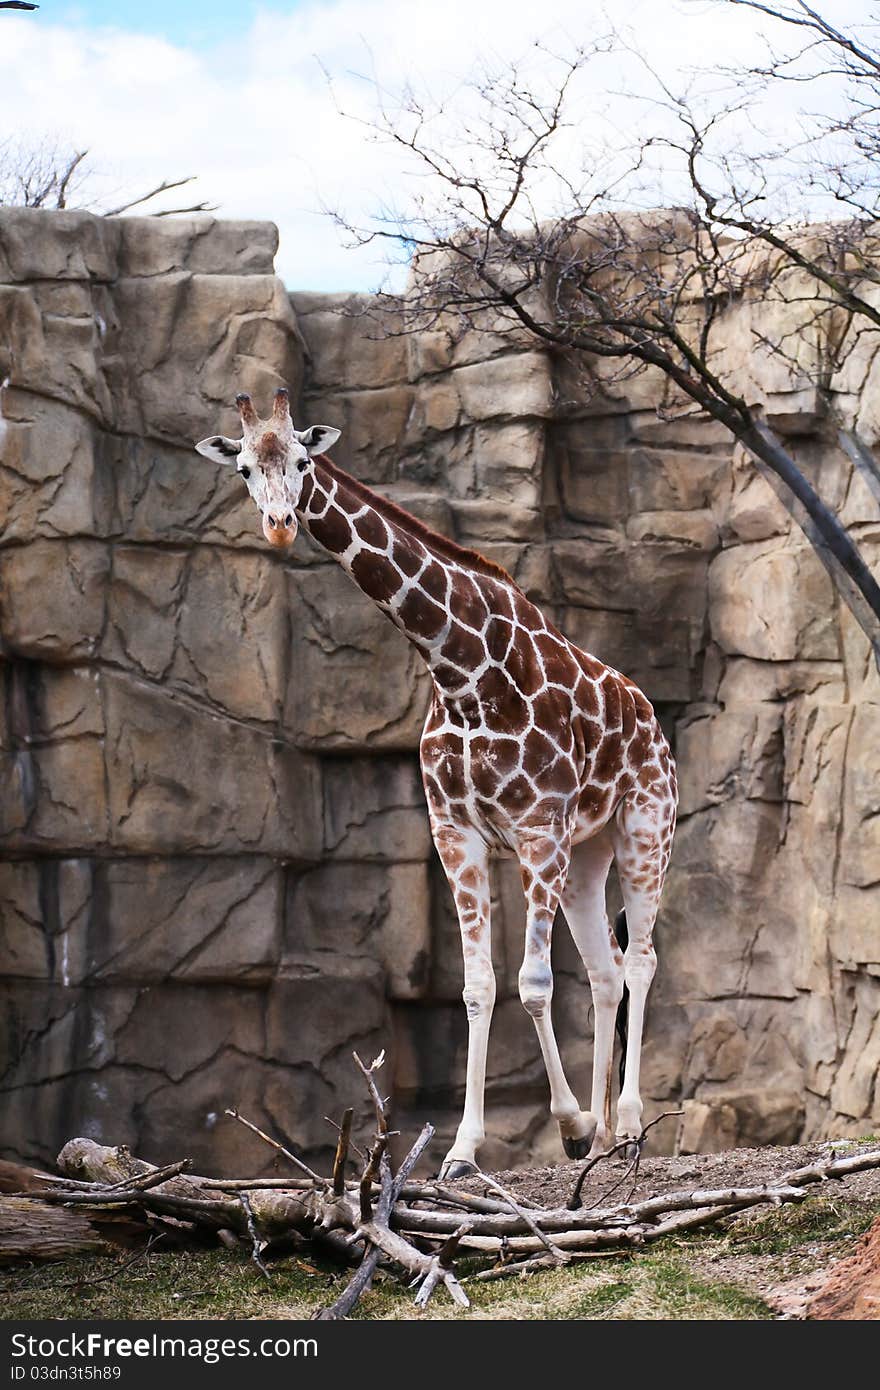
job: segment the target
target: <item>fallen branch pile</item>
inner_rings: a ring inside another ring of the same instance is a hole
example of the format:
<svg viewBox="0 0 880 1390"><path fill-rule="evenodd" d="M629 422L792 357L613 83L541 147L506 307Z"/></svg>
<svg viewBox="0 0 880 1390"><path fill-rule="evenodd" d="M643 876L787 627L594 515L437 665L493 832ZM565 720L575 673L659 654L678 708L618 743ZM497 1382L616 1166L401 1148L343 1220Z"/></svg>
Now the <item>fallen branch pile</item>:
<svg viewBox="0 0 880 1390"><path fill-rule="evenodd" d="M347 1177L353 1112L342 1117L332 1176L324 1177L234 1111L227 1112L261 1136L300 1171L295 1179L212 1179L186 1174L187 1159L157 1169L130 1154L126 1147L110 1148L79 1138L66 1144L58 1160L63 1177L44 1177L27 1192L0 1198L0 1229L12 1213L7 1204L27 1202L33 1209L63 1208L78 1217L111 1212L141 1219L153 1232L207 1232L228 1244L246 1243L261 1274L270 1277L264 1256L280 1243L308 1244L358 1266L342 1296L317 1316L327 1319L346 1317L368 1286L378 1265L392 1267L417 1287L416 1304L423 1307L441 1283L456 1302L467 1307L468 1298L452 1267L457 1254L467 1255L477 1266L469 1277L477 1281L564 1264L612 1250L638 1247L733 1216L753 1206L803 1201L822 1183L870 1168L880 1168L880 1150L815 1163L783 1174L771 1185L671 1192L634 1202L607 1203L608 1196L637 1175L641 1143L623 1176L604 1194L605 1206L581 1207L582 1180L597 1159L582 1169L566 1207L540 1208L478 1172L482 1195L439 1181L416 1182L411 1174L435 1131L427 1124L395 1173L391 1165L387 1111L375 1079L384 1057L367 1066L354 1054L375 1108L376 1130L357 1179Z"/></svg>

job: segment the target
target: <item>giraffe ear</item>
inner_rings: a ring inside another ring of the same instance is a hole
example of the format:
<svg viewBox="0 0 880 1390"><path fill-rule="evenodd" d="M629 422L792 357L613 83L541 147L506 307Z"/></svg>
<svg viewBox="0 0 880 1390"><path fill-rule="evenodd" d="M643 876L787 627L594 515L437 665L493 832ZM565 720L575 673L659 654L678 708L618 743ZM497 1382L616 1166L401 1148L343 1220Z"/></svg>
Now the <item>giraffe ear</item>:
<svg viewBox="0 0 880 1390"><path fill-rule="evenodd" d="M337 442L341 435L341 430L325 425L314 425L303 431L297 432L297 437L307 450L310 456L319 453L327 452Z"/></svg>
<svg viewBox="0 0 880 1390"><path fill-rule="evenodd" d="M243 446L243 441L221 436L212 436L201 441L194 446L199 454L216 462L227 465L234 464Z"/></svg>

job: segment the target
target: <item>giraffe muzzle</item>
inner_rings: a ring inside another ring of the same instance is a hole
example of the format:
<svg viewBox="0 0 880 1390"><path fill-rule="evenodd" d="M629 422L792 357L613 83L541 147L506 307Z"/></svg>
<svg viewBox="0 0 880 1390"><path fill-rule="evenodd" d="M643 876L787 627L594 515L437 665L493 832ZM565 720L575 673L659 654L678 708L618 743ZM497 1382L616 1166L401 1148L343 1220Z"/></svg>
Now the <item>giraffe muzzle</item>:
<svg viewBox="0 0 880 1390"><path fill-rule="evenodd" d="M264 513L262 523L263 534L271 546L282 549L287 548L293 545L297 534L298 526L296 518L291 510L279 514L270 512Z"/></svg>

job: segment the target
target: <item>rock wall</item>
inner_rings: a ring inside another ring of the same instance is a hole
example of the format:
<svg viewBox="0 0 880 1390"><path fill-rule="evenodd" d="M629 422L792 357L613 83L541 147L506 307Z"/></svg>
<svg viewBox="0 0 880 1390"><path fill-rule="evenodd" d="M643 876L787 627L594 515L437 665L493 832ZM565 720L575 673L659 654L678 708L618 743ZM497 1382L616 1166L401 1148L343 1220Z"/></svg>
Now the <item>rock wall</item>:
<svg viewBox="0 0 880 1390"><path fill-rule="evenodd" d="M299 399L298 419L342 426L338 460L444 531L500 560L573 638L642 683L675 742L682 789L681 822L657 935L660 966L650 1006L643 1070L647 1114L684 1107L683 1123L664 1122L659 1142L694 1149L867 1131L880 1120L880 683L817 561L767 486L714 425L660 416L656 380L600 385L588 403L547 357L474 333L453 348L437 333L399 339L359 313L368 301L285 292L273 273L274 230L268 225L21 211L0 212L0 377L7 375L0 477L0 665L4 686L0 734L1 1151L47 1162L73 1132L124 1143L161 1161L190 1153L202 1171L262 1168L267 1152L222 1113L231 1104L317 1158L333 1143L325 1119L360 1097L349 1054L388 1048L388 1081L406 1129L432 1118L440 1153L459 1118L466 1042L457 926L429 837L415 756L428 682L408 645L305 536L288 559L270 554L237 478L198 459L190 444L214 430L236 431L230 400L242 388L263 400L283 380ZM560 1156L534 1033L515 993L524 915L515 873L502 863L494 877L498 1001L489 1056L487 1165ZM766 408L871 555L880 554L880 519L798 382L772 379ZM592 1022L581 968L561 920L556 935L556 1024L573 1084L587 1094ZM876 391L866 370L840 397L872 443ZM732 354L744 332L731 321Z"/></svg>

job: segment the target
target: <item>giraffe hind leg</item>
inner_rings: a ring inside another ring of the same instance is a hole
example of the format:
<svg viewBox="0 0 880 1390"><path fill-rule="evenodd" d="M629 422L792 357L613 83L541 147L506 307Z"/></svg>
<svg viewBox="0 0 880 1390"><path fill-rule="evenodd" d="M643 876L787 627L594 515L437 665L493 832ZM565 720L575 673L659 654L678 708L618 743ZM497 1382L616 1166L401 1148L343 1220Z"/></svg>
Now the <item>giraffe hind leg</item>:
<svg viewBox="0 0 880 1390"><path fill-rule="evenodd" d="M525 952L519 976L519 991L522 1004L533 1020L549 1082L551 1113L558 1123L564 1150L569 1158L581 1158L589 1151L596 1129L596 1120L592 1113L582 1111L566 1079L551 1019L551 1003L553 988L550 948L553 920L569 870L570 843L567 835L552 827L545 834L537 833L520 844L518 851L527 907Z"/></svg>
<svg viewBox="0 0 880 1390"><path fill-rule="evenodd" d="M624 962L607 916L605 889L613 852L609 836L601 831L598 836L574 846L568 878L561 900L566 919L588 975L593 1001L594 1023L593 1070L590 1110L595 1126L590 1152L592 1157L607 1150L611 1142L611 1107L614 1031L623 991Z"/></svg>

